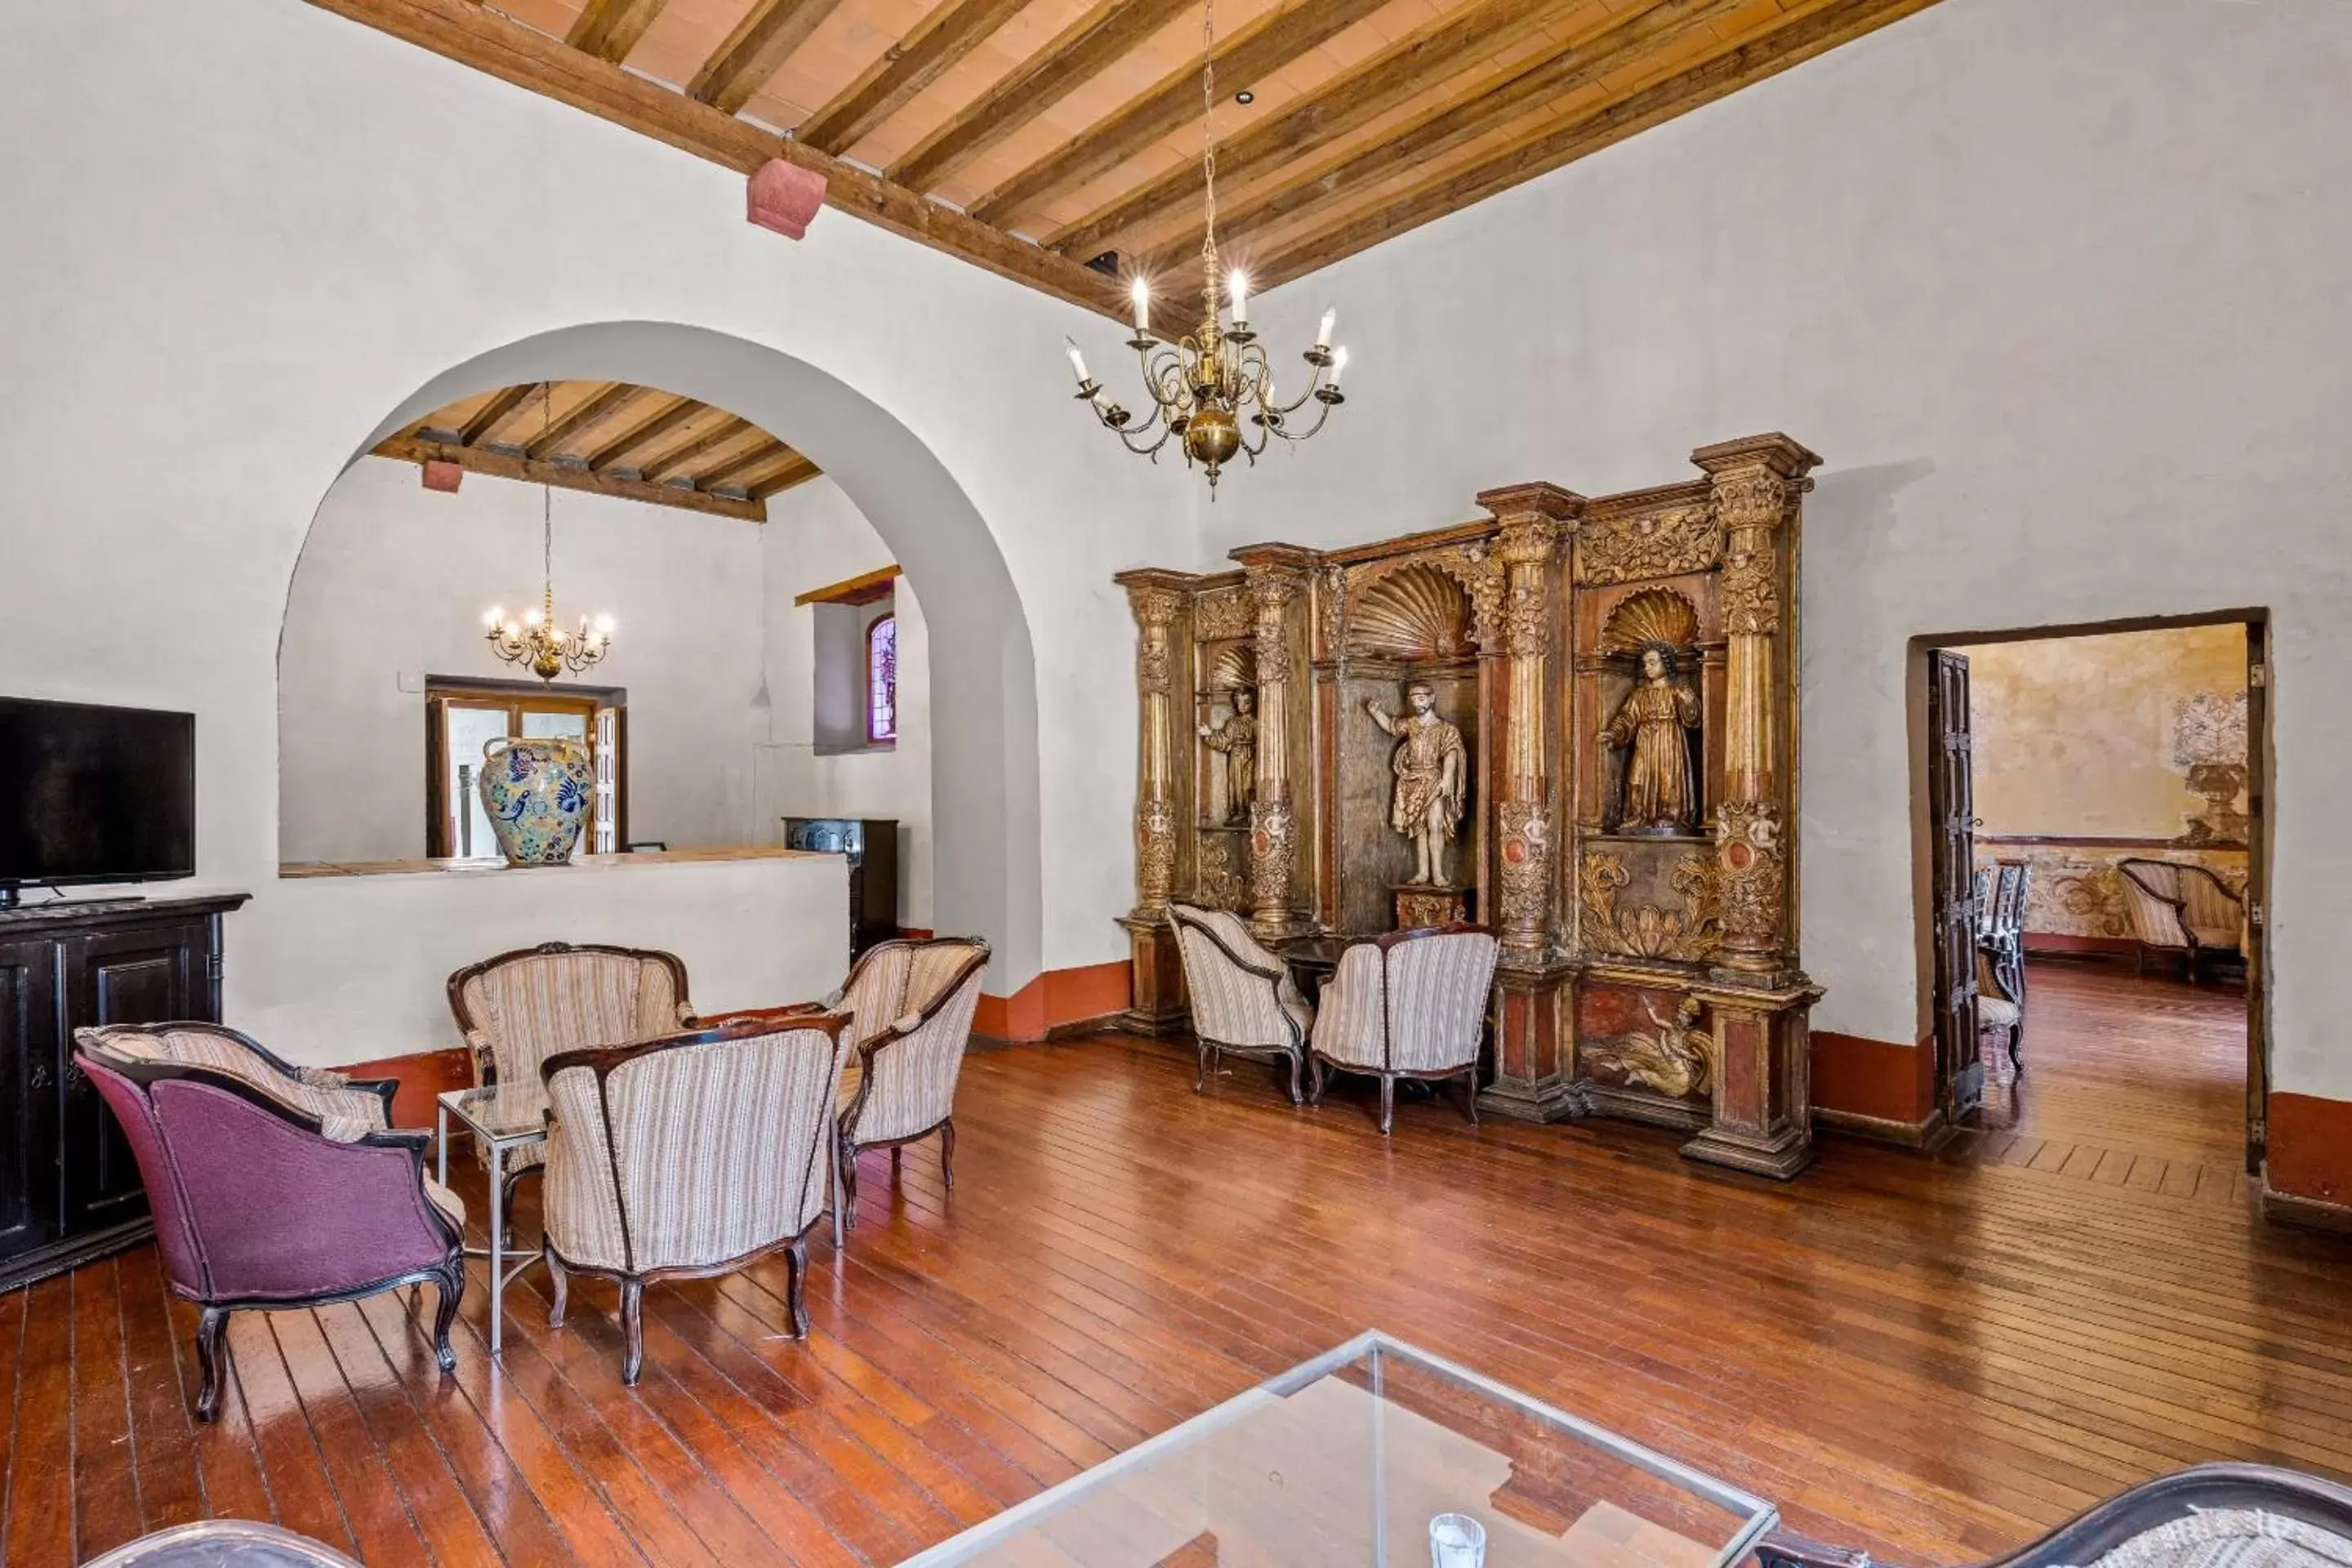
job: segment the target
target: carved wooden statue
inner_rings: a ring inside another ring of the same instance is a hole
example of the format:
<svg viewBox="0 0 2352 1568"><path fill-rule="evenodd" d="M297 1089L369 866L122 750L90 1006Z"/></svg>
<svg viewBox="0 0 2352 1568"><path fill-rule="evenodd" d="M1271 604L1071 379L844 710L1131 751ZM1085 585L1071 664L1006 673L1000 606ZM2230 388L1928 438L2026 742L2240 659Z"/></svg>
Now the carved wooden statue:
<svg viewBox="0 0 2352 1568"><path fill-rule="evenodd" d="M1466 795L1466 752L1460 731L1434 711L1434 692L1427 683L1415 681L1407 688L1408 712L1395 716L1368 700L1364 709L1381 729L1398 740L1391 760L1395 781L1391 816L1391 828L1415 844L1416 868L1409 886L1433 886L1445 884L1445 847L1456 835Z"/></svg>
<svg viewBox="0 0 2352 1568"><path fill-rule="evenodd" d="M1226 778L1227 820L1246 823L1255 792L1256 771L1257 721L1255 712L1255 691L1244 686L1232 691L1233 711L1222 724L1213 727L1204 723L1196 727L1198 736L1211 750L1223 757Z"/></svg>
<svg viewBox="0 0 2352 1568"><path fill-rule="evenodd" d="M1604 746L1631 749L1624 768L1623 805L1618 825L1621 832L1672 834L1691 831L1697 822L1697 803L1686 732L1700 723L1700 702L1696 692L1677 676L1674 648L1655 643L1642 651L1641 679L1600 736Z"/></svg>

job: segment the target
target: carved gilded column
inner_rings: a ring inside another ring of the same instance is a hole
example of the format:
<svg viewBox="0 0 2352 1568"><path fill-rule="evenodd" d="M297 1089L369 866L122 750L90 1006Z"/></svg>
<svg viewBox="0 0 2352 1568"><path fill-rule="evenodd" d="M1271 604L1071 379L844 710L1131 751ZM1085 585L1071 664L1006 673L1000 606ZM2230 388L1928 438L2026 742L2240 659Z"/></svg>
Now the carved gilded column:
<svg viewBox="0 0 2352 1568"><path fill-rule="evenodd" d="M1788 903L1790 851L1783 766L1790 721L1780 644L1793 584L1781 534L1818 457L1787 437L1777 434L1701 448L1693 459L1711 476L1712 504L1727 541L1719 598L1727 640L1725 727L1725 793L1716 814L1722 942L1717 966L1726 978L1748 977L1756 984L1771 984L1793 970Z"/></svg>
<svg viewBox="0 0 2352 1568"><path fill-rule="evenodd" d="M1145 570L1119 574L1116 580L1127 589L1139 630L1137 666L1139 718L1136 807L1134 816L1136 903L1122 923L1130 934L1132 967L1129 1026L1157 1033L1181 1026L1185 1011L1180 960L1166 910L1175 887L1188 779L1180 770L1190 731L1177 727L1189 717L1189 704L1180 712L1175 691L1186 658L1180 629L1191 580L1185 574Z"/></svg>
<svg viewBox="0 0 2352 1568"><path fill-rule="evenodd" d="M1298 665L1313 552L1289 546L1265 545L1234 552L1246 572L1244 591L1255 618L1258 717L1255 784L1250 812L1250 875L1253 930L1263 941L1277 941L1301 933L1307 924L1298 914L1297 877L1301 835L1293 779L1307 729L1306 672Z"/></svg>
<svg viewBox="0 0 2352 1568"><path fill-rule="evenodd" d="M1583 499L1550 484L1536 483L1481 492L1477 500L1501 524L1496 553L1506 574L1500 626L1505 658L1504 718L1498 766L1494 769L1498 895L1494 920L1507 963L1540 963L1550 947L1553 833L1550 768L1552 727L1546 710L1554 616L1552 591L1562 534L1572 531Z"/></svg>

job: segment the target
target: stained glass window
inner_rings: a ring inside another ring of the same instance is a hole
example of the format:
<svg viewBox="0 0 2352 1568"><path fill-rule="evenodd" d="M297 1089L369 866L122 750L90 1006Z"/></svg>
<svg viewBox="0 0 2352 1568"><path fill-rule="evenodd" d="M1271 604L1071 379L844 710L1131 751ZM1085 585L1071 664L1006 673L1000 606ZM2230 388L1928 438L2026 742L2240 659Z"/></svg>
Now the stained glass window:
<svg viewBox="0 0 2352 1568"><path fill-rule="evenodd" d="M895 742L897 705L896 616L887 615L877 620L867 631L867 740L869 743Z"/></svg>

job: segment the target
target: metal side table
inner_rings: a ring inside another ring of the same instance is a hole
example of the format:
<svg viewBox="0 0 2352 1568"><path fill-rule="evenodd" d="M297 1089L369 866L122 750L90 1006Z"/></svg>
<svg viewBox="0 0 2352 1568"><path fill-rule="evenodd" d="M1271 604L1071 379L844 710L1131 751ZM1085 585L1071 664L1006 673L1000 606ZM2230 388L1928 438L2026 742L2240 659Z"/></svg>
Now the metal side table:
<svg viewBox="0 0 2352 1568"><path fill-rule="evenodd" d="M447 1185L450 1122L453 1116L491 1152L488 1188L488 1247L466 1247L467 1255L485 1258L489 1267L489 1349L494 1356L502 1351L502 1289L537 1261L541 1254L533 1249L509 1269L505 1231L504 1188L509 1150L545 1141L548 1099L541 1084L527 1083L446 1091L436 1098L438 1180Z"/></svg>

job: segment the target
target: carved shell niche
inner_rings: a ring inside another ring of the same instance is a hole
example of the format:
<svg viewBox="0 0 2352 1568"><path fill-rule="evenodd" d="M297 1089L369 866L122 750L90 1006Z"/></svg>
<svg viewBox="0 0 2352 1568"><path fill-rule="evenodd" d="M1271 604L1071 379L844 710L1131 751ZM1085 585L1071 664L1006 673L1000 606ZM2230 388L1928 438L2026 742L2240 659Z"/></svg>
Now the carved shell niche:
<svg viewBox="0 0 2352 1568"><path fill-rule="evenodd" d="M1408 565L1390 574L1364 591L1348 609L1347 648L1350 655L1412 662L1449 660L1470 657L1475 651L1470 637L1471 605L1462 587L1444 571L1426 565Z"/></svg>
<svg viewBox="0 0 2352 1568"><path fill-rule="evenodd" d="M1255 688L1258 681L1255 649L1245 644L1228 647L1220 651L1212 665L1209 674L1209 687L1212 691L1227 692L1244 688Z"/></svg>
<svg viewBox="0 0 2352 1568"><path fill-rule="evenodd" d="M1656 643L1682 649L1696 642L1697 613L1690 599L1666 589L1646 589L1629 595L1612 611L1601 632L1601 652L1610 655L1632 654Z"/></svg>

